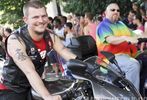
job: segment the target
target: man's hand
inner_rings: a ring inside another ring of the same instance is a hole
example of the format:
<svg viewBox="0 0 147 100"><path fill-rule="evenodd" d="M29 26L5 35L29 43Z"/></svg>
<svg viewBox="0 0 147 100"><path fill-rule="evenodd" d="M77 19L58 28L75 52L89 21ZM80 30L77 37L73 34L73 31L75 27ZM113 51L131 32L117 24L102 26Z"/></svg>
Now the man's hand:
<svg viewBox="0 0 147 100"><path fill-rule="evenodd" d="M61 96L60 95L56 95L52 96L53 95L49 96L43 99L46 100L62 100Z"/></svg>
<svg viewBox="0 0 147 100"><path fill-rule="evenodd" d="M125 37L126 41L129 42L133 44L137 44L138 42L138 41L137 37Z"/></svg>

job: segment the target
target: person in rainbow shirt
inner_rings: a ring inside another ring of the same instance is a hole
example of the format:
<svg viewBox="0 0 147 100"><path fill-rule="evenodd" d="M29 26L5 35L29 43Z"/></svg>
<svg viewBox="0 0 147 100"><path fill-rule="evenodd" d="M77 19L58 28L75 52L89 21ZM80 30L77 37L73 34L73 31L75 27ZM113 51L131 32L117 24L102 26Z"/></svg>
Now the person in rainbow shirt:
<svg viewBox="0 0 147 100"><path fill-rule="evenodd" d="M133 58L135 57L137 53L137 49L135 45L138 41L136 36L135 38L135 33L131 32L129 29L123 22L119 21L120 16L120 12L119 7L117 3L110 3L106 8L105 13L105 17L103 21L101 22L97 28L96 35L96 42L99 53L99 57L102 57L103 59L102 53L101 55L100 51L107 51L112 53L116 55L116 59L118 63L121 68L122 71L125 72L125 75L127 79L131 81L138 90L139 90L139 83L140 77L139 79L140 70L140 66L139 62L135 59Z"/></svg>

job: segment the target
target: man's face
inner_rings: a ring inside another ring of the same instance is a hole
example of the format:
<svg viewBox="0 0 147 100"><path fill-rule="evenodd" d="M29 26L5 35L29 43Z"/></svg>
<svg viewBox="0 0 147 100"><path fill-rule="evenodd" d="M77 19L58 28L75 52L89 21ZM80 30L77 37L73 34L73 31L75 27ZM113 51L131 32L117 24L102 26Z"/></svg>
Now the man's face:
<svg viewBox="0 0 147 100"><path fill-rule="evenodd" d="M134 13L130 12L129 11L128 19L129 17L132 21L134 19L135 15Z"/></svg>
<svg viewBox="0 0 147 100"><path fill-rule="evenodd" d="M30 7L28 10L28 16L24 16L24 21L28 26L29 30L33 31L35 33L39 33L40 34L44 32L47 26L48 22L48 17L46 11L44 7L42 8L37 9L35 8Z"/></svg>
<svg viewBox="0 0 147 100"><path fill-rule="evenodd" d="M106 15L106 19L107 17L111 22L115 22L118 21L119 17L120 19L120 12L119 8L117 4L110 4L107 8L105 12Z"/></svg>
<svg viewBox="0 0 147 100"><path fill-rule="evenodd" d="M69 29L69 27L65 26L64 31L64 33L68 34L67 33Z"/></svg>
<svg viewBox="0 0 147 100"><path fill-rule="evenodd" d="M88 22L88 19L86 15L84 17L84 22L87 26Z"/></svg>
<svg viewBox="0 0 147 100"><path fill-rule="evenodd" d="M6 31L5 30L3 34L6 38L7 37L12 33L10 33Z"/></svg>
<svg viewBox="0 0 147 100"><path fill-rule="evenodd" d="M53 21L53 24L54 28L58 28L59 25L58 24L56 21Z"/></svg>
<svg viewBox="0 0 147 100"><path fill-rule="evenodd" d="M12 33L10 33L5 30L4 31L2 35L3 39L3 42L5 42L5 39Z"/></svg>

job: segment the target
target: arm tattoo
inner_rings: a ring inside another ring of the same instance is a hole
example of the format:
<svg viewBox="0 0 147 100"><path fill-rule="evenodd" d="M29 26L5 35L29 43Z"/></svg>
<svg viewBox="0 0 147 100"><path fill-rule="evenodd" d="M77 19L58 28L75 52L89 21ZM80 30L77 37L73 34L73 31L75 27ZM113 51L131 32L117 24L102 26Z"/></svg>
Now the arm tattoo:
<svg viewBox="0 0 147 100"><path fill-rule="evenodd" d="M20 50L22 49L16 49L16 54L15 54L17 58L19 61L23 61L26 60L27 56L24 54L25 53Z"/></svg>

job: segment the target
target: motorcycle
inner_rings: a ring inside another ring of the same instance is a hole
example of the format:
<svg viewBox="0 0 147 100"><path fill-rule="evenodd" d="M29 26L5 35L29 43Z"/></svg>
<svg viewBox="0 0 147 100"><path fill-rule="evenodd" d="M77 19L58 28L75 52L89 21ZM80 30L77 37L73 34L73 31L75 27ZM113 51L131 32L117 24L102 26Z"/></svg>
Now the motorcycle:
<svg viewBox="0 0 147 100"><path fill-rule="evenodd" d="M114 70L112 66L108 63L101 59L97 56L93 56L89 57L83 61L75 59L72 59L66 63L68 68L72 73L76 80L70 80L63 78L62 77L55 81L50 82L46 82L45 80L45 85L52 95L58 94L62 96L63 100L143 100L140 94L134 86L130 81L126 79L124 74L121 70L115 59L115 55L114 55L111 53L106 52L102 52L102 54L106 57L109 62L114 64L118 67L119 71ZM42 98L33 90L32 89L32 94L34 99L37 100L42 100Z"/></svg>

